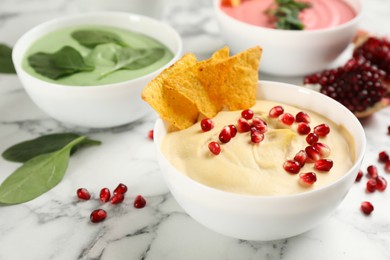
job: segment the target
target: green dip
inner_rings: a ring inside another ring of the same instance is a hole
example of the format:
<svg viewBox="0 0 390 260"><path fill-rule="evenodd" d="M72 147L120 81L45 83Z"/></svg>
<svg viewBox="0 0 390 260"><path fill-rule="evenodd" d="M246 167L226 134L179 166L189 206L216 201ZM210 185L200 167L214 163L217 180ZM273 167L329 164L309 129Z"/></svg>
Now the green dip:
<svg viewBox="0 0 390 260"><path fill-rule="evenodd" d="M113 27L93 26L78 26L64 28L47 34L42 37L33 43L27 51L23 58L22 65L23 69L33 76L45 81L64 85L77 86L93 86L121 82L137 78L157 70L165 65L173 58L173 54L166 46L154 39L145 35L127 30ZM106 43L96 46L94 49L88 48L78 43L71 35L73 32L79 30L99 30L114 33L118 36L127 44L133 48L140 49L157 47L165 49L165 53L162 58L148 66L138 69L131 70L127 69L121 69L108 74L102 77L102 75L115 65L115 61L112 60L115 50L122 47L115 43ZM94 62L95 70L86 72L80 72L67 76L62 77L54 80L39 74L29 65L28 58L31 55L38 52L53 53L65 46L70 46L76 49L83 57L87 64ZM96 50L98 50L99 55L96 55Z"/></svg>

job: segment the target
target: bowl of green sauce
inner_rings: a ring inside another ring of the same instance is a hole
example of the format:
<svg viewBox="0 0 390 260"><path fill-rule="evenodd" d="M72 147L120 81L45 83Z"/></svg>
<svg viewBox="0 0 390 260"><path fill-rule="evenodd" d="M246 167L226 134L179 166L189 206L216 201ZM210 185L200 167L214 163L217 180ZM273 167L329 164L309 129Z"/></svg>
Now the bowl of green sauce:
<svg viewBox="0 0 390 260"><path fill-rule="evenodd" d="M178 33L170 26L160 21L141 15L117 12L95 12L58 18L41 24L26 32L17 42L14 47L12 57L18 75L27 93L38 107L53 118L63 122L79 126L97 128L113 127L129 123L141 118L151 111L141 98L141 92L148 82L180 57L182 50L182 41Z"/></svg>

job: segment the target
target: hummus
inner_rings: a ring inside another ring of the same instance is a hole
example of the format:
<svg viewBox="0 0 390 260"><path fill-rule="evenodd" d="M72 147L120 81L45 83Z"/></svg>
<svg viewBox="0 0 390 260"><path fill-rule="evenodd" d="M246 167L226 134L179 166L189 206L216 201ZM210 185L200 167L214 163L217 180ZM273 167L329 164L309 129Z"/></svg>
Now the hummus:
<svg viewBox="0 0 390 260"><path fill-rule="evenodd" d="M354 144L352 138L345 128L314 112L306 111L311 119L310 125L312 130L315 126L325 123L329 125L331 130L329 134L318 141L330 146L331 152L328 158L333 160L333 168L328 172L320 172L313 169L314 163L306 163L300 172L316 172L317 180L312 186L306 186L299 183L299 174L290 174L284 170L283 165L286 160L293 159L296 153L308 146L305 135L299 135L296 130L297 122L290 126L283 124L279 119L268 117L268 113L271 108L278 105L283 105L284 111L294 115L303 110L296 107L269 101L258 100L252 109L256 116L261 118L267 122L268 128L263 141L257 144L251 142L250 132L239 133L226 144L221 144L222 152L218 155L211 154L207 145L212 141L218 141L218 136L222 128L227 125L236 124L241 115L241 111L223 111L213 118L214 127L211 131L203 132L198 123L184 130L168 133L162 143L162 152L171 163L181 172L196 181L214 188L230 192L253 195L283 195L296 194L328 185L343 176L352 166L355 159L354 150Z"/></svg>

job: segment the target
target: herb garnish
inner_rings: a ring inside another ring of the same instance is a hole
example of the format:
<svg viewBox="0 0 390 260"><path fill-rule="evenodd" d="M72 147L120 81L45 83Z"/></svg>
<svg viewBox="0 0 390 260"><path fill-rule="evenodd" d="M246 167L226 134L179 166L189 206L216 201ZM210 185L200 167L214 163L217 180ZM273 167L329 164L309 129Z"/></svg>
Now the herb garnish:
<svg viewBox="0 0 390 260"><path fill-rule="evenodd" d="M4 181L0 186L0 204L7 204L9 205L22 203L32 200L53 188L60 182L65 174L68 165L70 154L78 148L87 144L100 144L100 142L88 139L84 136L64 133L46 136L31 140L12 147L7 151L14 150L12 158L20 161L24 160L28 157L34 156L17 169L9 176ZM29 150L23 154L23 152L15 153L17 150L24 148ZM51 145L59 149L48 153L44 153L50 150ZM33 146L41 144L43 148L33 148Z"/></svg>
<svg viewBox="0 0 390 260"><path fill-rule="evenodd" d="M16 73L12 60L12 48L4 44L0 44L0 73L4 73L11 74Z"/></svg>
<svg viewBox="0 0 390 260"><path fill-rule="evenodd" d="M115 43L119 45L124 47L128 46L119 36L114 33L102 30L76 30L78 31L74 31L71 35L73 39L74 39L80 44L88 48L93 48L97 46L98 45L108 43Z"/></svg>
<svg viewBox="0 0 390 260"><path fill-rule="evenodd" d="M54 53L49 53L39 52L32 55L28 57L28 61L30 65L37 73L47 77L51 79L57 79L61 77L70 75L78 72L87 71L91 71L95 68L86 64L83 58L79 52L72 47L66 46Z"/></svg>
<svg viewBox="0 0 390 260"><path fill-rule="evenodd" d="M304 25L299 18L299 13L304 10L311 7L311 3L301 2L297 2L294 0L275 0L277 7L268 9L265 11L275 23L275 29L296 30L304 30Z"/></svg>

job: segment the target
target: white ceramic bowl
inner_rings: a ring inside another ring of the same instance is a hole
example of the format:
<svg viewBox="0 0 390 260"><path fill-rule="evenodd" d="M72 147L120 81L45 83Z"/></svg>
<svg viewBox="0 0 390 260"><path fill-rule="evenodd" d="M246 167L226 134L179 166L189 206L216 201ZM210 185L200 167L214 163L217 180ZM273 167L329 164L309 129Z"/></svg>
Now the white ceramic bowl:
<svg viewBox="0 0 390 260"><path fill-rule="evenodd" d="M364 131L360 123L352 113L338 102L324 95L314 91L293 85L283 83L260 81L258 88L258 98L275 101L305 108L328 117L336 123L344 125L353 137L355 144L356 160L351 169L342 177L332 184L308 192L285 196L261 196L243 195L227 192L206 186L193 180L177 170L166 158L161 152L160 146L166 133L165 125L161 119L157 120L154 130L154 138L158 153L159 164L168 187L176 200L191 217L208 228L224 235L247 240L272 240L286 238L300 234L313 228L333 212L345 197L355 179L361 164L365 150L366 142Z"/></svg>
<svg viewBox="0 0 390 260"><path fill-rule="evenodd" d="M216 15L222 34L232 51L236 53L257 45L263 47L263 52L261 62L261 71L269 74L285 76L290 76L305 75L323 70L343 52L351 42L356 33L362 14L362 0L345 0L356 10L357 16L348 22L338 26L324 29L303 31L282 30L272 29L253 25L243 22L231 17L221 10L220 5L221 0L213 0Z"/></svg>
<svg viewBox="0 0 390 260"><path fill-rule="evenodd" d="M69 16L52 20L39 25L25 33L17 42L13 50L12 58L18 75L25 89L31 98L39 108L55 119L78 126L98 128L119 126L137 120L152 111L146 103L141 100L141 92L148 82L160 73L162 69L170 65L180 57L182 50L182 40L176 31L168 25L160 21L144 16L129 13L111 12L95 12ZM33 42L47 33L66 27L78 25L97 25L117 27L141 33L151 37L159 41L170 49L174 55L173 59L163 67L142 77L118 83L95 86L68 86L47 82L33 77L24 70L21 65L25 53Z"/></svg>

